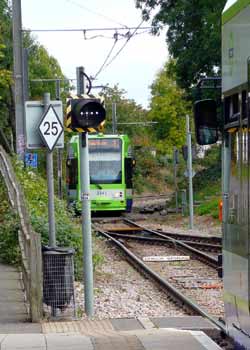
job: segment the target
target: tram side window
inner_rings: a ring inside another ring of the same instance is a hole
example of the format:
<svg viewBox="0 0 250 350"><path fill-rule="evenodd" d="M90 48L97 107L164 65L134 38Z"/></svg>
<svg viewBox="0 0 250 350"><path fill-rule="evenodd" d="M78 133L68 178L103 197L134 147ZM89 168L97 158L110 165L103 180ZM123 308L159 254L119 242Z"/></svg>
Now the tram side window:
<svg viewBox="0 0 250 350"><path fill-rule="evenodd" d="M239 98L238 93L231 96L226 97L224 101L224 106L225 122L226 124L232 122L238 121L239 119L239 110L240 112L239 105Z"/></svg>
<svg viewBox="0 0 250 350"><path fill-rule="evenodd" d="M68 188L71 189L75 189L77 188L78 178L78 163L76 158L72 159L68 159L67 164L67 176Z"/></svg>
<svg viewBox="0 0 250 350"><path fill-rule="evenodd" d="M132 188L132 180L133 166L133 162L132 158L125 158L125 181L126 185L128 188Z"/></svg>
<svg viewBox="0 0 250 350"><path fill-rule="evenodd" d="M242 119L245 119L247 116L247 112L246 114L247 108L247 94L246 90L243 90L242 93Z"/></svg>

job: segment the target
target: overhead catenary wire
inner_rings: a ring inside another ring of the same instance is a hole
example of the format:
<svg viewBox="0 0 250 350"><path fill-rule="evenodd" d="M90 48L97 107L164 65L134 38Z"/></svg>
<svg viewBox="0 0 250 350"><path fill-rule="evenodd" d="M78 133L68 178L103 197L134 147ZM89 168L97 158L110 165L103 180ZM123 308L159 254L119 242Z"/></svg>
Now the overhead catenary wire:
<svg viewBox="0 0 250 350"><path fill-rule="evenodd" d="M104 27L84 28L58 28L36 29L22 29L22 32L77 32L100 31L122 31L127 30L125 31L132 30L151 30L154 28L151 26L147 26L138 28L138 26L136 27L130 26L132 27Z"/></svg>
<svg viewBox="0 0 250 350"><path fill-rule="evenodd" d="M120 25L126 28L128 27L126 25L114 20L114 19L111 18L105 15L93 10L89 8L84 5L80 4L77 2L73 0L66 0L67 2L72 4L78 7L79 8L80 8L93 14L103 18L109 21L110 22L112 22Z"/></svg>
<svg viewBox="0 0 250 350"><path fill-rule="evenodd" d="M96 77L96 76L100 74L104 69L111 65L111 64L118 56L125 47L130 39L135 35L137 31L141 26L143 24L144 20L142 20L139 25L135 28L133 33L131 35L130 32L127 32L127 39L123 45L115 55L107 64L103 64L101 68L100 70L99 68L98 74L95 74L95 79ZM107 58L105 61L107 62ZM112 49L113 51L113 48Z"/></svg>
<svg viewBox="0 0 250 350"><path fill-rule="evenodd" d="M96 79L97 77L101 72L105 65L112 53L117 43L118 38L117 35L114 38L115 40L112 47L111 48L108 54L103 63L99 69L96 74L95 74L93 79Z"/></svg>

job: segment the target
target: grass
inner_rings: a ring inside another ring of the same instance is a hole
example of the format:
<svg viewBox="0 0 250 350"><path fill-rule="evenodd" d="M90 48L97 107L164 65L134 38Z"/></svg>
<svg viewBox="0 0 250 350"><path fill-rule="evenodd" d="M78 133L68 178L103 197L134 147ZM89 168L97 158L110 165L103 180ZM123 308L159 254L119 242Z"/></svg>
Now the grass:
<svg viewBox="0 0 250 350"><path fill-rule="evenodd" d="M214 219L218 219L219 213L219 202L221 199L221 185L220 178L217 182L213 182L205 185L203 189L196 192L194 198L196 199L194 200L202 203L195 207L195 214L200 215L208 215L214 218Z"/></svg>

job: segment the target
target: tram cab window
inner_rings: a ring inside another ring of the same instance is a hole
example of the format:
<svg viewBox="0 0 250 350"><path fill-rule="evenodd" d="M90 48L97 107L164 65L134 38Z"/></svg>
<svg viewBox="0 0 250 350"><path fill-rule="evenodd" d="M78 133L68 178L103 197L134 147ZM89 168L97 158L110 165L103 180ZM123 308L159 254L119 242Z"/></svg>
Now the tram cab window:
<svg viewBox="0 0 250 350"><path fill-rule="evenodd" d="M113 184L122 182L122 145L120 139L114 139L93 139L89 140L90 181L91 184Z"/></svg>

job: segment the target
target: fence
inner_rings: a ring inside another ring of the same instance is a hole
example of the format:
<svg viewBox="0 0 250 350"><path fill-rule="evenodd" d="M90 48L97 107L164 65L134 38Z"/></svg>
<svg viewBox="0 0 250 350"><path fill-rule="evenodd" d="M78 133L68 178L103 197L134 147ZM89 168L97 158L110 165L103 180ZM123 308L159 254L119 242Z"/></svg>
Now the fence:
<svg viewBox="0 0 250 350"><path fill-rule="evenodd" d="M34 232L29 222L29 217L25 207L25 203L23 194L18 183L9 157L0 144L0 171L7 187L9 200L13 209L17 212L20 219L20 228L18 234L20 248L22 261L22 276L27 302L29 306L29 315L32 322L38 322L42 317L42 268L41 245L40 235Z"/></svg>

